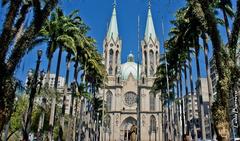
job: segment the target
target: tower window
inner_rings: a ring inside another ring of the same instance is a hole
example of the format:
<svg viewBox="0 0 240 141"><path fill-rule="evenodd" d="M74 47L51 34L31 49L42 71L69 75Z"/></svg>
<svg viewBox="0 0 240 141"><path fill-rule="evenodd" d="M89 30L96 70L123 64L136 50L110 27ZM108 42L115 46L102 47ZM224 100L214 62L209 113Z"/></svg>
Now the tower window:
<svg viewBox="0 0 240 141"><path fill-rule="evenodd" d="M156 52L156 59L155 62L156 60L156 65L158 65L158 52Z"/></svg>
<svg viewBox="0 0 240 141"><path fill-rule="evenodd" d="M150 67L150 75L152 76L154 73L154 66L152 64Z"/></svg>
<svg viewBox="0 0 240 141"><path fill-rule="evenodd" d="M109 64L112 64L113 60L113 51L114 50L110 49L109 54Z"/></svg>
<svg viewBox="0 0 240 141"><path fill-rule="evenodd" d="M156 132L156 118L152 115L150 118L150 132Z"/></svg>
<svg viewBox="0 0 240 141"><path fill-rule="evenodd" d="M151 64L150 69L150 75L153 75L154 73L154 65L153 67L154 63L154 54L152 50L151 49L149 53L150 59L150 66Z"/></svg>
<svg viewBox="0 0 240 141"><path fill-rule="evenodd" d="M145 73L147 76L147 53L148 52L144 51L144 57L145 63L144 61L145 67Z"/></svg>
<svg viewBox="0 0 240 141"><path fill-rule="evenodd" d="M154 54L152 50L151 49L149 53L150 59L150 64L154 64Z"/></svg>
<svg viewBox="0 0 240 141"><path fill-rule="evenodd" d="M156 99L155 94L151 93L150 93L150 111L154 111L155 109L155 97Z"/></svg>
<svg viewBox="0 0 240 141"><path fill-rule="evenodd" d="M112 93L113 92L109 91L107 93L107 110L110 111L111 111L112 103Z"/></svg>
<svg viewBox="0 0 240 141"><path fill-rule="evenodd" d="M119 52L117 49L115 59L115 64L118 64L118 60Z"/></svg>
<svg viewBox="0 0 240 141"><path fill-rule="evenodd" d="M109 75L112 75L113 70L111 66L109 68Z"/></svg>

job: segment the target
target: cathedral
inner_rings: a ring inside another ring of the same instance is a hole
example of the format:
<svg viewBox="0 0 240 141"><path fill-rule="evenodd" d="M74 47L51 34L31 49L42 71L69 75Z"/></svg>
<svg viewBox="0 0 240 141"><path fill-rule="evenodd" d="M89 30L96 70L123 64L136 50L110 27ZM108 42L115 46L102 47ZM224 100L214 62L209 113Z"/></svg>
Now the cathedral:
<svg viewBox="0 0 240 141"><path fill-rule="evenodd" d="M114 4L111 19L106 36L103 42L103 52L104 64L108 73L106 81L103 88L101 88L99 92L104 98L106 102L106 107L107 111L104 118L105 120L103 131L103 137L105 141L126 141L130 140L130 128L135 124L139 129L140 137L141 141L162 141L162 111L161 113L162 106L159 93L154 94L150 91L155 78L154 76L159 62L160 51L159 53L160 45L154 27L150 3L148 9L147 18L144 37L141 41L142 64L138 64L132 53L128 54L127 62L121 63L122 41L119 37L116 8L116 4Z"/></svg>

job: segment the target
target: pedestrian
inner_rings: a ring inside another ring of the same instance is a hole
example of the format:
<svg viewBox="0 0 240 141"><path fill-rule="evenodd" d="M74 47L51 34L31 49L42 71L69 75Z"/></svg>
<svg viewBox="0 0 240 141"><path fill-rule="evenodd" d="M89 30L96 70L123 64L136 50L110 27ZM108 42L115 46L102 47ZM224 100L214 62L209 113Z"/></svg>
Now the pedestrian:
<svg viewBox="0 0 240 141"><path fill-rule="evenodd" d="M183 141L191 141L190 137L188 136L190 135L184 134L183 137Z"/></svg>

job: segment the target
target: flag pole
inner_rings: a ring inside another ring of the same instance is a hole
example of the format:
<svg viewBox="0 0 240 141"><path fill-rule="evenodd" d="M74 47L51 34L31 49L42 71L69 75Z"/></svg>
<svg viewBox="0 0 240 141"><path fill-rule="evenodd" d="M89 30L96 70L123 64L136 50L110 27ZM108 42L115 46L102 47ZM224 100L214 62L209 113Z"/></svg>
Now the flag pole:
<svg viewBox="0 0 240 141"><path fill-rule="evenodd" d="M140 78L139 75L139 66L140 60L139 62L140 56L140 49L139 36L139 32L140 28L139 30L140 17L138 15L138 21L137 19L138 24L137 28L138 44L137 61L137 141L141 141L141 114L140 116L141 108L141 98L140 94L139 79Z"/></svg>

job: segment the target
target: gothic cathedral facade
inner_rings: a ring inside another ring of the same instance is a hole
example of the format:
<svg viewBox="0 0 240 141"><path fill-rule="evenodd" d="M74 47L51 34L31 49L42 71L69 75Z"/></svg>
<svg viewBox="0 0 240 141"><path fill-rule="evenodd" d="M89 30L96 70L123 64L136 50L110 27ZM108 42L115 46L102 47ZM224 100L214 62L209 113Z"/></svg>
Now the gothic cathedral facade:
<svg viewBox="0 0 240 141"><path fill-rule="evenodd" d="M130 53L125 63L121 63L122 41L119 37L117 19L116 6L114 3L111 20L108 29L108 31L103 43L103 54L104 62L108 75L104 87L99 90L100 94L103 95L106 102L106 107L107 111L105 117L103 137L105 141L128 141L130 138L130 128L134 125L140 124L140 135L141 141L161 141L162 137L162 117L160 97L160 93L154 94L150 92L151 87L154 81L154 74L159 63L160 50L160 44L155 33L150 4L148 7L148 11L145 32L144 37L141 41L142 64L137 64L134 59L134 55ZM137 113L137 109L140 104L139 115ZM140 101L137 100L139 94Z"/></svg>

